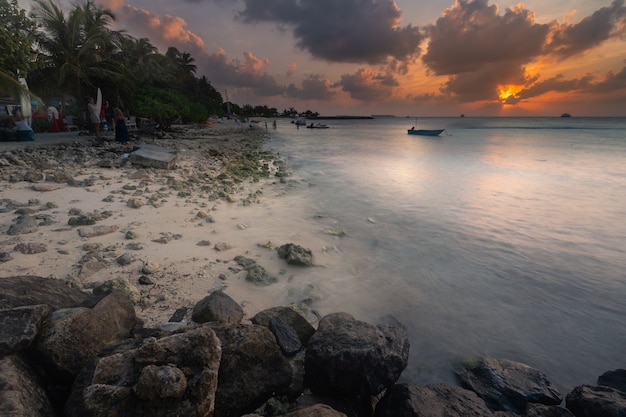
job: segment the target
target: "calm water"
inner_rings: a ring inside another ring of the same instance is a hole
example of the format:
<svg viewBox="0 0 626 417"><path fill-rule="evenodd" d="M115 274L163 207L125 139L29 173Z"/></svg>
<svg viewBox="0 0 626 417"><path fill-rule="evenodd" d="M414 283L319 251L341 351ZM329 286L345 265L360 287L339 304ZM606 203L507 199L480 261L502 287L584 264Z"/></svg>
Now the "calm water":
<svg viewBox="0 0 626 417"><path fill-rule="evenodd" d="M314 307L322 314L345 310L359 319L381 324L398 321L406 327L411 341L410 362L401 380L415 383L454 382L452 371L455 361L478 355L521 361L541 370L566 393L576 385L591 383L606 370L625 367L626 263L626 118L572 118L431 118L418 121L419 128L447 128L448 135L436 138L409 136L405 133L416 121L402 118L353 121L328 121L330 129L303 129L281 120L266 147L281 154L295 175L303 180L290 198L304 208L303 224L318 221L321 228L346 231L346 237L328 237L342 261L316 272L305 272L293 278L293 286L315 288ZM293 289L292 298L302 296L298 289Z"/></svg>

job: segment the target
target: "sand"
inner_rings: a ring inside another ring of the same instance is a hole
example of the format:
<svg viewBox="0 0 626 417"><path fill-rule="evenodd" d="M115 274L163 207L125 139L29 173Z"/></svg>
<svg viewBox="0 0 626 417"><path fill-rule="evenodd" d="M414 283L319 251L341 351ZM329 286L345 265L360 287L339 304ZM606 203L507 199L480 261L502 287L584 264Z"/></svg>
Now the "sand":
<svg viewBox="0 0 626 417"><path fill-rule="evenodd" d="M259 125L253 133L239 126L214 125L205 127L186 127L173 138L152 140L153 144L176 149L178 156L175 168L170 170L146 168L127 163L120 167L101 167L99 158L95 157L80 166L66 166L60 161L48 161L43 173L48 174L62 170L83 186L74 186L45 179L38 181L9 180L9 171L32 169L9 160L13 150L26 146L35 148L45 143L82 142L90 147L92 138L56 136L48 141L41 138L30 144L0 143L0 200L0 248L10 259L0 263L0 278L18 275L31 275L63 280L84 291L90 291L106 282L122 284L133 298L138 316L149 326L168 321L179 308L187 309L187 321L194 305L213 290L221 289L243 306L247 319L265 308L309 299L306 280L294 285L294 277L305 274L302 267L292 267L278 257L275 247L287 243L294 243L313 250L316 266L330 266L339 262L338 252L333 249L332 237L321 233L309 210L296 203L296 193L304 186L297 178L279 179L272 175L259 181L227 182L230 197L215 199L215 185L223 186L216 178L223 170L221 159L210 156L210 149L232 159L252 136L257 140L267 134ZM269 286L256 286L245 279L247 273L233 260L238 254L253 259L270 273L278 278L278 282ZM25 213L36 218L39 226L31 233L8 235L9 228ZM95 225L70 226L67 221L81 214L98 219ZM16 249L20 243L45 245L46 251L38 253L23 253ZM98 228L110 228L113 232L93 237L84 237ZM277 162L269 159L272 174L276 172ZM124 150L119 150L120 158L125 159ZM122 147L112 142L108 148ZM37 191L43 185L50 191Z"/></svg>

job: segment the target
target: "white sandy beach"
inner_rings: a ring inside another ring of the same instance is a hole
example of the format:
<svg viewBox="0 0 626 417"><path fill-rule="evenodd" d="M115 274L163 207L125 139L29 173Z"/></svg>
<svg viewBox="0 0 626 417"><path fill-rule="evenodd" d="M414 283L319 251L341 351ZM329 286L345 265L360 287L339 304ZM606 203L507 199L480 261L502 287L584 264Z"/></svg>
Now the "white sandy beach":
<svg viewBox="0 0 626 417"><path fill-rule="evenodd" d="M249 133L237 128L216 125L187 130L186 136L156 141L157 145L175 148L178 152L176 167L171 170L144 168L127 163L122 168L104 168L97 165L97 159L80 166L64 167L57 161L47 161L45 174L62 171L77 181L90 180L87 187L51 182L52 191L35 191L33 185L49 183L45 179L36 183L29 181L7 182L8 172L27 171L32 168L11 160L12 148L41 146L41 143L20 144L10 143L0 150L1 183L0 251L10 254L10 259L2 263L0 277L32 275L64 280L86 291L106 281L117 280L127 284L136 301L137 313L147 326L167 321L177 309L184 307L190 312L193 306L211 291L220 288L241 304L248 317L263 309L288 302L285 295L291 290L290 279L302 271L302 267L292 267L279 258L274 248L286 243L294 243L313 250L317 267L338 262L338 252L325 250L332 241L313 223L299 220L305 214L289 204L289 190L293 185L273 177L256 182L249 180L231 185L234 202L211 198L210 185L221 171L221 163L208 155L208 148L232 155ZM239 255L254 259L270 273L278 278L278 282L267 287L259 287L245 280L246 273L232 259ZM39 225L33 233L7 235L9 228L24 211L37 219ZM80 213L98 218L97 225L69 226L68 220ZM33 254L22 253L14 248L20 243L46 244L47 251ZM110 227L117 230L100 236L81 237L78 230L89 231L97 227ZM83 265L87 253L98 253L96 272L89 270ZM132 262L121 266L116 259L125 254ZM128 201L133 199L144 204L138 208L129 207ZM142 285L137 281L142 276L154 284ZM135 238L128 239L127 231L134 232ZM255 129L256 136L265 134L261 129ZM21 211L14 209L10 202L17 203ZM86 137L76 137L80 141L88 141Z"/></svg>

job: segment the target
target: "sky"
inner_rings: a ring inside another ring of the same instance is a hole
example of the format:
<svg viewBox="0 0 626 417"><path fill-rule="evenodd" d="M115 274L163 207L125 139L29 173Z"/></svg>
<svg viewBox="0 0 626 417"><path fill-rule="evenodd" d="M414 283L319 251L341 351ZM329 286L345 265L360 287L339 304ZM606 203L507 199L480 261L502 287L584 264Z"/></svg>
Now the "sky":
<svg viewBox="0 0 626 417"><path fill-rule="evenodd" d="M575 116L626 116L626 0L530 0L524 3L506 0L101 0L94 0L98 6L110 9L116 16L115 29L124 31L136 38L146 37L163 54L170 45L191 54L197 66L197 76L205 76L224 98L241 105L265 105L279 109L313 110L323 115L358 115L387 114L406 116L555 116L567 112ZM32 0L18 0L19 4L28 11ZM63 8L71 8L70 0L56 0Z"/></svg>

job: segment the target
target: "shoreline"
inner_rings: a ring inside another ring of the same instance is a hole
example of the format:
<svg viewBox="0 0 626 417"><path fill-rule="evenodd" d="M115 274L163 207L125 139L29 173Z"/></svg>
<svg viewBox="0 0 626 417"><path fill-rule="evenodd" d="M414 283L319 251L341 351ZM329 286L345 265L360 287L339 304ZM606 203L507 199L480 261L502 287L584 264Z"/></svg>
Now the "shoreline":
<svg viewBox="0 0 626 417"><path fill-rule="evenodd" d="M226 166L251 146L260 150L269 133L259 127L248 128L241 125L212 125L205 127L186 126L163 138L138 141L177 150L177 162L172 170L146 168L131 164L122 146L113 142L97 143L89 136L50 134L39 135L34 142L0 142L0 229L2 233L0 252L4 253L2 277L32 275L62 280L84 291L90 291L106 282L125 289L135 302L137 315L147 327L167 322L180 308L189 311L202 298L216 289L222 289L243 305L247 318L265 308L281 304L274 297L284 289L284 277L294 276L293 269L277 256L275 247L288 242L276 242L274 248L266 244L277 239L263 223L263 218L277 212L269 201L287 192L290 185L276 177L242 180L228 170ZM280 280L270 289L257 286L245 280L245 272L233 259L239 255L254 259ZM31 232L8 235L9 229L24 215L34 218L37 224ZM69 226L70 218L96 219L93 224ZM31 245L27 252L38 245L40 253L22 253L14 248L21 244ZM110 233L90 237L84 234L97 228L110 228ZM35 191L32 186L44 184L50 191ZM273 161L265 161L274 174L278 169Z"/></svg>

